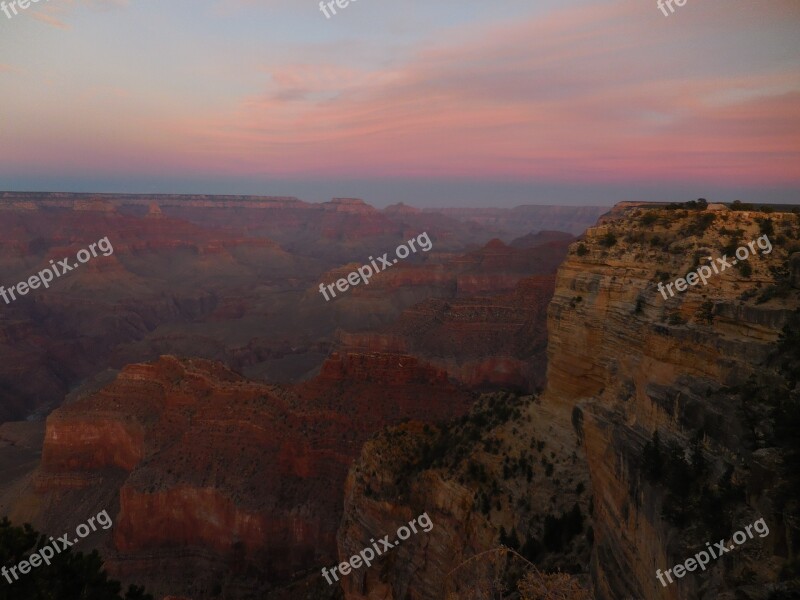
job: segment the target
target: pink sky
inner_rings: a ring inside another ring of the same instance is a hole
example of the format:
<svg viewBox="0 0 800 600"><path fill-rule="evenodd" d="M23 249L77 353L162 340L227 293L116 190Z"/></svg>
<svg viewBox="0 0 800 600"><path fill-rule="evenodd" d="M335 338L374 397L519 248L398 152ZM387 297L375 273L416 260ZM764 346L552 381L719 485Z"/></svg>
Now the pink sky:
<svg viewBox="0 0 800 600"><path fill-rule="evenodd" d="M651 2L543 1L535 9L514 0L503 6L444 0L435 8L413 0L396 7L381 0L361 0L327 21L310 2L176 2L168 8L154 2L84 2L56 0L0 24L0 89L4 90L0 136L0 188L144 191L161 181L166 191L201 191L206 182L337 181L374 181L502 182L530 185L631 188L643 185L688 190L783 189L790 200L800 188L800 3L795 0L691 0L667 18Z"/></svg>

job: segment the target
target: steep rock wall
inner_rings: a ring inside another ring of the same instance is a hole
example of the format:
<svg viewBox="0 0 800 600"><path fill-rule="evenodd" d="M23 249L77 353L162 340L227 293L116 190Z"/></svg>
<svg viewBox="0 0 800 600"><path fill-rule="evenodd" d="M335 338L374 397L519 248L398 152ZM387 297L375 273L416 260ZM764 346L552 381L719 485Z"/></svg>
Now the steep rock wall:
<svg viewBox="0 0 800 600"><path fill-rule="evenodd" d="M659 210L643 224L646 209L629 206L599 226L588 230L578 256L578 243L559 270L554 298L549 308L547 389L543 400L576 426L586 454L594 495L595 547L593 569L598 599L723 597L733 589L750 589L738 578L745 568L763 581L776 580L779 557L768 558L778 550L782 528L778 515L769 513L769 490L762 486L742 504L730 534L762 515L777 533L750 549L724 567L712 564L710 576L683 578L664 588L655 577L656 569L665 570L701 549L683 539L689 527L678 527L663 518L664 492L642 480L642 452L654 431L686 448L694 436L702 435L702 455L737 465L734 481L746 486L752 475L748 467L759 460L744 447L744 426L737 406L715 394L723 387L741 384L765 363L792 311L799 307L797 292L759 305L753 296L775 282L773 269L786 262L798 230L795 215L777 214L769 216L786 236L784 246L749 258L752 275L731 268L666 301L656 287L696 269L705 256L719 257L730 240L728 230L740 229L741 244L761 236L757 219L769 218L764 214L721 212L704 232L697 229L697 212ZM702 314L704 303L713 316L710 323ZM618 241L609 246L609 233Z"/></svg>

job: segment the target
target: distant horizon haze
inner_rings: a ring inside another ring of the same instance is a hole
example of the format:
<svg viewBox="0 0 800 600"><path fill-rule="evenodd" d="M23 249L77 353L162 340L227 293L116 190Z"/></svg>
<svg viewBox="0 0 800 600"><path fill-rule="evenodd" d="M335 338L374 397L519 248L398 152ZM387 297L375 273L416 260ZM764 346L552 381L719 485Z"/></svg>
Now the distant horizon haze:
<svg viewBox="0 0 800 600"><path fill-rule="evenodd" d="M491 182L454 183L402 181L388 182L349 182L342 184L327 182L285 182L261 184L254 182L211 183L195 186L177 184L160 186L157 181L139 185L134 183L115 185L111 182L98 185L76 183L62 187L30 185L10 188L2 185L4 181L0 178L0 193L58 193L124 195L183 195L291 197L310 203L323 203L335 198L359 198L377 209L400 203L422 209L433 208L512 208L525 205L550 206L612 206L624 201L651 202L681 202L703 198L711 202L731 203L735 200L756 204L800 204L800 189L766 188L762 189L682 187L668 192L658 185L622 186L600 189L589 186L544 186Z"/></svg>

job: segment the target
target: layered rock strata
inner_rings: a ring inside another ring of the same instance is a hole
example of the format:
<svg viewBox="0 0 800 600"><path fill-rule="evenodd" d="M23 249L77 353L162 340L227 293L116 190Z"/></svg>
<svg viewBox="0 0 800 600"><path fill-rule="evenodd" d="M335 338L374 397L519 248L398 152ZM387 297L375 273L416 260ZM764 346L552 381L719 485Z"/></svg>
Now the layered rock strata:
<svg viewBox="0 0 800 600"><path fill-rule="evenodd" d="M368 436L387 424L410 418L447 418L464 412L471 399L450 384L444 372L406 355L350 354L330 356L317 378L295 387L265 385L249 381L218 363L198 359L182 360L165 356L153 363L127 366L108 387L56 409L47 420L42 466L35 485L43 503L79 490L85 495L104 495L120 505L114 512L113 546L107 566L115 576L143 581L153 589L207 597L211 588L233 572L261 588L287 579L299 570L334 559L336 527L341 513L342 487L349 465ZM191 572L205 573L193 580L183 575Z"/></svg>
<svg viewBox="0 0 800 600"><path fill-rule="evenodd" d="M769 369L781 332L800 303L797 289L791 290L782 274L792 253L800 250L800 229L796 214L722 211L670 210L632 204L620 208L600 226L588 230L582 244L576 244L559 270L554 297L549 309L547 390L542 400L575 424L585 450L594 494L595 549L592 566L598 598L729 598L759 598L765 588L780 579L778 565L793 560L784 543L796 544L798 533L775 508L780 470L762 463L764 450L755 450L747 441L746 419L736 395L720 393L744 384L750 376ZM732 557L714 563L708 573L691 574L664 588L655 575L699 551L710 534L697 514L690 515L683 526L663 515L691 498L671 499L668 479L646 480L645 448L655 431L666 444L676 444L689 462L693 440L702 440L690 460L708 463L707 489L699 498L715 498L725 470L733 468L732 485L747 488L747 498L718 509L717 516L731 519L726 537L763 515L775 535L750 542ZM734 266L712 274L707 280L665 299L657 288L710 263L726 254ZM742 266L734 257L735 249L762 236L769 231L771 252L765 240ZM765 302L770 288L784 290ZM771 473L772 483L756 474L765 470Z"/></svg>
<svg viewBox="0 0 800 600"><path fill-rule="evenodd" d="M578 552L579 569L591 574L595 597L602 599L766 598L770 590L789 598L799 538L796 497L789 491L796 480L780 414L790 415L781 398L796 397L796 374L780 375L797 366L796 350L787 340L798 340L800 297L794 272L800 244L800 230L796 214L672 209L633 204L619 207L574 245L558 273L554 297L548 309L548 365L546 393L524 413L531 419L513 424L515 436L540 440L553 449L551 479L534 474L528 485L497 485L489 499L500 503L486 516L474 498L480 497L480 483L470 483L462 468L497 482L501 480L485 455L497 450L495 438L482 427L462 451L463 463L426 464L425 434L410 431L388 432L391 442L368 444L349 476L347 506L338 537L342 561L373 534L393 531L404 517L424 509L442 522L450 553L444 556L419 541L413 553L354 576L343 584L348 600L434 598L463 558L497 543L510 526L541 541L535 522L550 511L542 497L551 494L559 513L577 499L569 493L576 482L589 493L592 530L582 532L592 548L591 562ZM761 516L769 526L771 535L751 540L701 574L692 573L664 587L655 576L706 547L704 542L730 536ZM732 266L710 277L706 286L698 285L665 300L657 288L710 263L705 257L719 258L768 234L772 251L764 240L744 266ZM391 501L392 473L417 472L405 494ZM538 500L526 517L532 527L518 521L519 505L532 496ZM416 450L391 453L398 437L413 441ZM552 555L532 557L541 569L558 564Z"/></svg>
<svg viewBox="0 0 800 600"><path fill-rule="evenodd" d="M337 338L344 348L360 351L395 351L413 354L447 371L450 376L472 388L500 388L532 391L543 386L546 363L546 307L552 296L555 280L554 276L541 275L518 279L513 293L468 298L429 299L405 310L394 323L378 332L359 333L341 331Z"/></svg>

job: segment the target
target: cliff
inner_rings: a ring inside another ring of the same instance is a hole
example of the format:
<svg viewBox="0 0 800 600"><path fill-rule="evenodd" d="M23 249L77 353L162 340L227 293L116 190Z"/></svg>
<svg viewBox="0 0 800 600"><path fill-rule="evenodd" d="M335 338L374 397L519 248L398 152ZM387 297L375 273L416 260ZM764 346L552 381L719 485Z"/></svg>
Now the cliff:
<svg viewBox="0 0 800 600"><path fill-rule="evenodd" d="M316 379L294 386L273 386L250 381L216 362L199 359L182 360L165 356L154 362L127 366L108 386L64 405L48 417L41 468L36 478L37 504L47 506L78 491L86 498L105 498L106 506L119 505L107 562L108 570L119 578L140 580L157 592L183 593L190 597L208 597L213 586L230 577L228 593L235 595L239 585L263 591L318 563L334 560L336 527L341 513L341 492L349 465L369 436L379 428L411 418L447 419L465 412L471 398L452 385L443 371L401 354L350 354L329 356ZM45 515L55 532L66 526Z"/></svg>
<svg viewBox="0 0 800 600"><path fill-rule="evenodd" d="M521 572L508 567L505 559L495 564L491 550L505 544L521 554L520 565L532 560L543 569L579 573L589 560L591 544L586 537L590 497L586 492L585 463L577 456L573 437L553 435L550 414L534 397L495 393L484 395L465 418L442 425L411 423L387 430L366 444L358 461L353 465L347 478L344 513L338 536L339 560L345 560L387 533L393 539L398 528L425 511L434 525L429 532L420 532L379 558L370 569L361 568L341 580L346 600L450 599L479 600L486 598L492 580L517 580ZM466 562L485 553L489 555L467 566Z"/></svg>
<svg viewBox="0 0 800 600"><path fill-rule="evenodd" d="M471 388L502 388L532 391L543 386L546 361L546 308L552 296L555 280L553 275L540 275L520 279L515 277L515 287L512 293L466 298L428 299L404 311L395 322L377 332L340 332L338 338L344 348L365 351L400 351L415 355L445 370L453 378Z"/></svg>
<svg viewBox="0 0 800 600"><path fill-rule="evenodd" d="M393 531L405 518L426 510L440 529L410 539L416 551L386 557L380 565L351 575L343 583L347 600L432 598L456 585L452 575L462 562L502 542L520 552L545 571L561 568L590 578L597 599L768 598L789 598L796 581L798 526L796 438L800 352L800 300L796 267L800 245L800 226L796 214L690 210L631 204L615 210L574 245L558 272L554 296L548 310L547 386L540 398L517 407L506 398L489 413L513 411L508 423L499 426L478 410L467 421L448 424L446 433L432 427L389 431L367 446L348 476L346 509L339 532L340 559L345 560L370 537ZM662 587L655 575L705 549L705 542L726 539L763 516L772 533L749 541L707 568ZM721 257L767 234L773 250L758 246L752 257L665 301L658 287ZM544 473L535 468L519 480L537 460L540 452ZM470 577L497 575L480 567Z"/></svg>
<svg viewBox="0 0 800 600"><path fill-rule="evenodd" d="M252 326L240 324L244 318L263 313L263 287L292 288L291 277L308 277L309 262L289 255L270 240L241 236L229 231L213 231L168 216L140 218L124 213L124 208L105 200L88 198L85 202L74 202L74 210L46 205L40 211L7 210L0 219L0 245L5 289L49 266L49 261L71 256L106 236L114 250L107 256L100 252L88 262L54 279L47 289L41 287L7 304L0 298L0 421L23 419L45 413L59 404L70 389L105 370L171 353L226 359L251 339ZM224 314L233 296L241 307L237 314ZM227 321L225 330L216 323L199 331L198 321Z"/></svg>
<svg viewBox="0 0 800 600"><path fill-rule="evenodd" d="M772 461L785 453L782 443L764 430L749 436L753 414L759 414L765 430L777 407L759 403L758 393L769 389L765 381L754 382L750 394L741 394L751 376L777 372L774 360L781 334L800 305L797 288L792 289L786 273L790 255L800 249L798 216L790 213L718 212L629 206L588 232L560 268L548 319L549 334L547 388L543 401L575 424L587 458L595 501L593 572L598 598L759 598L767 587L782 578L780 565L792 564L798 539L797 522L787 516L797 505L780 500L788 475ZM773 534L763 540L755 539L703 573L683 578L664 588L655 577L656 568L664 570L696 553L706 541L724 539L761 516L765 518ZM701 267L725 254L735 265L676 295L665 300L658 287ZM746 262L733 257L737 248L768 234L770 252L765 241ZM663 451L673 452L671 459L648 460L657 431Z"/></svg>
<svg viewBox="0 0 800 600"><path fill-rule="evenodd" d="M498 238L469 253L448 257L439 265L430 257L422 264L398 264L374 277L368 286L361 285L348 291L345 298L336 300L342 326L337 336L343 350L372 351L390 350L412 354L447 371L448 375L469 387L479 389L513 389L532 391L543 386L546 360L546 309L554 289L554 272L565 255L573 236L549 232L535 239L529 238L508 246ZM365 312L373 317L382 308L387 311L388 289L405 301L417 297L421 300L402 310L391 324L380 327L365 327ZM331 281L352 271L357 265L352 264L327 274L322 281Z"/></svg>

